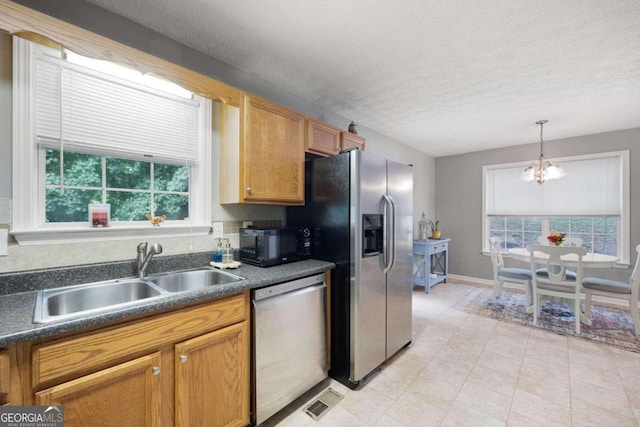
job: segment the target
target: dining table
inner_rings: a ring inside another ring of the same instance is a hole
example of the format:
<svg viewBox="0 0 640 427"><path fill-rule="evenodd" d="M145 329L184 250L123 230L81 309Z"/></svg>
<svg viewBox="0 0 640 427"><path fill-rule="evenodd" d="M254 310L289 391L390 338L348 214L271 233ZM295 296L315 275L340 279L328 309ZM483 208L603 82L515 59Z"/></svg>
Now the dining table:
<svg viewBox="0 0 640 427"><path fill-rule="evenodd" d="M582 259L582 269L597 268L611 268L615 266L619 259L614 256L588 252ZM511 248L507 251L510 258L516 260L530 263L531 259L531 252L526 248ZM566 267L576 268L578 264L578 256L575 254L567 254L561 257ZM540 263L544 263L549 257L548 255L540 252L534 252L534 261ZM579 313L580 321L587 325L591 324L590 319L586 318L583 313ZM527 313L533 313L533 305L527 307ZM560 302L554 298L554 302ZM533 293L529 289L528 293ZM526 303L531 304L529 300Z"/></svg>
<svg viewBox="0 0 640 427"><path fill-rule="evenodd" d="M619 259L614 256L589 252L584 256L582 258L582 265L583 269L594 268L610 268L615 266ZM511 259L530 263L530 251L526 248L511 248L507 250ZM575 254L568 254L561 257L562 260L565 264L565 266L574 268L577 267L578 261L578 256ZM540 252L534 252L534 258L536 262L544 263L548 259L548 255Z"/></svg>

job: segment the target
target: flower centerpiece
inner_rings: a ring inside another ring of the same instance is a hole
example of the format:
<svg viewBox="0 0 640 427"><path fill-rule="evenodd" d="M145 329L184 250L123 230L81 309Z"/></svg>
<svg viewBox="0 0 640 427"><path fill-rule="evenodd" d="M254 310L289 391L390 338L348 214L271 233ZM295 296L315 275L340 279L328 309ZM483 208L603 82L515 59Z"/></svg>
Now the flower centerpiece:
<svg viewBox="0 0 640 427"><path fill-rule="evenodd" d="M566 235L566 233L564 233L552 230L548 236L547 235L547 240L552 244L558 246L562 245Z"/></svg>

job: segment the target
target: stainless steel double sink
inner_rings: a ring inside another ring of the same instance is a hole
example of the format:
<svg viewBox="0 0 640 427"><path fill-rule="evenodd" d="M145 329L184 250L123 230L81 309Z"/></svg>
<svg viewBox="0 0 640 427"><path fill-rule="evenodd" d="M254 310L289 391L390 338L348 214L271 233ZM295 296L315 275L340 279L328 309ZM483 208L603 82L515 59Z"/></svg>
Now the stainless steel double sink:
<svg viewBox="0 0 640 427"><path fill-rule="evenodd" d="M34 323L47 323L133 305L141 301L147 301L173 294L186 292L218 285L234 283L245 279L230 273L210 268L196 269L154 274L144 278L128 278L89 283L59 288L41 290L37 292L34 319Z"/></svg>

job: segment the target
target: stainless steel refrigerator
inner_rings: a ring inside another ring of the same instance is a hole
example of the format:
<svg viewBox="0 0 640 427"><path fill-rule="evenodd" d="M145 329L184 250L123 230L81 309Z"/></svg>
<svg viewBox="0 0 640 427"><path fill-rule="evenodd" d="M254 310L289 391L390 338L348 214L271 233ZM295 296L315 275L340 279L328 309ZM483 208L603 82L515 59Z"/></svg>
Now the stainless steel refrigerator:
<svg viewBox="0 0 640 427"><path fill-rule="evenodd" d="M413 233L412 200L413 174L411 166L395 162L358 150L353 150L334 156L308 160L305 167L306 187L305 206L287 208L287 224L292 225L305 225L314 229L311 257L334 262L337 267L332 271L330 295L331 325L331 364L329 375L351 387L355 387L386 360L411 341L412 315L412 251Z"/></svg>

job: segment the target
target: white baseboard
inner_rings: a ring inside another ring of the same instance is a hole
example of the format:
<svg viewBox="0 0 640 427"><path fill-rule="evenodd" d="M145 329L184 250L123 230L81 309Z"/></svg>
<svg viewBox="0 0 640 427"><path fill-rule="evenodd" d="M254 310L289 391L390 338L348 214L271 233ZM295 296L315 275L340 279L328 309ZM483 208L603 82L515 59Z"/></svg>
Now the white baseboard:
<svg viewBox="0 0 640 427"><path fill-rule="evenodd" d="M473 277L459 275L453 274L448 274L448 279L455 279L453 280L468 282L474 284L479 284L488 286L493 287L494 285L494 281L490 279L484 279Z"/></svg>

